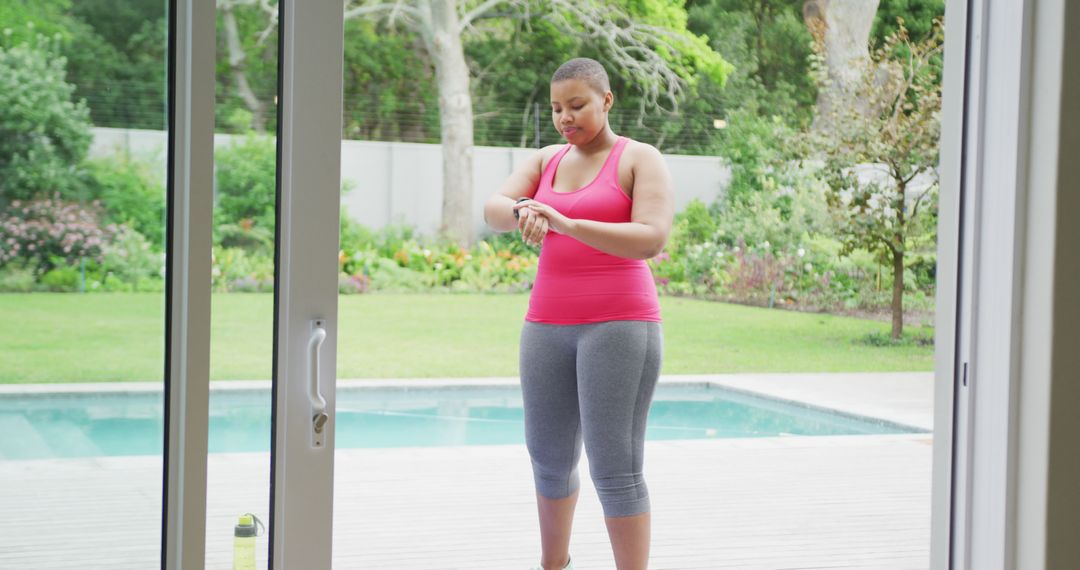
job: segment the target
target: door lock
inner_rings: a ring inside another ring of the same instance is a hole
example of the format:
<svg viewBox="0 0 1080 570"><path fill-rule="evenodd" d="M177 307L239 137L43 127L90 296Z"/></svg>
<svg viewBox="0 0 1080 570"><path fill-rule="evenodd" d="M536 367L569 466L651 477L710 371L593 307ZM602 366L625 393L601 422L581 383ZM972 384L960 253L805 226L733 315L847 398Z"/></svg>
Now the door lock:
<svg viewBox="0 0 1080 570"><path fill-rule="evenodd" d="M321 434L324 427L329 418L328 414L321 412L314 415L313 420L313 426L315 434Z"/></svg>

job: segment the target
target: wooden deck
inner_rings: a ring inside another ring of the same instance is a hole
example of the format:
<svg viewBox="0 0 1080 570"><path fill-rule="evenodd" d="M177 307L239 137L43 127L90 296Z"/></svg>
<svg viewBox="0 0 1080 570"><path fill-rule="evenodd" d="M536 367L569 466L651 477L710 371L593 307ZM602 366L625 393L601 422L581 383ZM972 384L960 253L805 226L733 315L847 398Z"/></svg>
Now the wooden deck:
<svg viewBox="0 0 1080 570"><path fill-rule="evenodd" d="M915 569L929 567L931 463L931 435L797 437L647 443L646 474L653 500L653 569L777 569L816 568ZM340 451L336 452L335 568L524 570L538 561L538 536L530 471L524 445ZM0 461L0 569L148 569L157 568L160 514L160 458L105 457L92 459ZM236 514L251 511L263 517L268 508L267 454L211 454L207 568L230 569L232 529ZM597 499L588 478L584 476L571 549L578 570L614 568ZM266 540L260 537L261 559L265 560Z"/></svg>

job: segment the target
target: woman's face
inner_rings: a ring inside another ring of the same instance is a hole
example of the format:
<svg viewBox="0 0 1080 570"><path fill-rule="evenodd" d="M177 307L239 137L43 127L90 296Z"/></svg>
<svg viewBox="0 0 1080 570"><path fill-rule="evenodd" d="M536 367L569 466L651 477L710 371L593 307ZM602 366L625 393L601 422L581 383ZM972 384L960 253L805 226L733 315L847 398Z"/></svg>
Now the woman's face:
<svg viewBox="0 0 1080 570"><path fill-rule="evenodd" d="M575 79L567 79L552 83L550 88L552 112L552 119L555 127L571 144L580 144L590 141L598 135L607 125L607 113L611 106L613 97L610 91L602 95L583 80Z"/></svg>

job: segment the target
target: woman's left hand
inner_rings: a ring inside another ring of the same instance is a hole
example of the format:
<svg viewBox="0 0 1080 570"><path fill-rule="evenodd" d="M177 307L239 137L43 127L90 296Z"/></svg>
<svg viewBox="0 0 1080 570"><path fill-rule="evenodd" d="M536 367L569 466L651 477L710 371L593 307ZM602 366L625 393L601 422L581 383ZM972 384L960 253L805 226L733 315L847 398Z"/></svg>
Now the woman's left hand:
<svg viewBox="0 0 1080 570"><path fill-rule="evenodd" d="M514 205L514 210L519 210L522 208L527 208L533 212L542 216L548 220L549 224L549 229L561 234L569 234L573 228L576 221L565 216L549 205L533 200L529 200Z"/></svg>

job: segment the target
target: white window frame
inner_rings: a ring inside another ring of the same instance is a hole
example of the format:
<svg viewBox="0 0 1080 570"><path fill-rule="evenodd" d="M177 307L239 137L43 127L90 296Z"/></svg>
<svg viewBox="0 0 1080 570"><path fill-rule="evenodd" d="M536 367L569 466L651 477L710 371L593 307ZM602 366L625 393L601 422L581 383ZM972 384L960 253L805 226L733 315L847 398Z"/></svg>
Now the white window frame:
<svg viewBox="0 0 1080 570"><path fill-rule="evenodd" d="M274 390L270 536L272 569L330 569L332 552L334 421L336 370L338 271L342 111L344 9L341 2L280 1L279 39L280 79L279 85L278 208L276 256ZM313 416L318 410L313 400L321 400L329 419L319 434L314 431ZM324 341L312 342L316 325L325 331ZM321 394L312 394L317 385Z"/></svg>
<svg viewBox="0 0 1080 570"><path fill-rule="evenodd" d="M1045 567L1046 540L1049 385L1052 255L1054 210L1052 196L1061 150L1057 137L1061 124L1061 93L1064 23L1068 0L949 0L946 15L946 60L942 147L942 190L939 236L937 332L931 569L1021 569Z"/></svg>
<svg viewBox="0 0 1080 570"><path fill-rule="evenodd" d="M342 109L343 9L339 2L306 3L300 8L295 0L280 2L280 65L278 243L276 264L274 390L270 539L272 568L330 568L333 476L333 417L336 347L338 218L340 194L340 141ZM169 132L170 216L168 233L166 425L161 568L171 570L199 569L205 565L208 422L216 20L215 0L171 0L169 7L170 121ZM323 427L321 446L312 446L312 370L316 371L331 420ZM327 332L314 368L308 358L313 319Z"/></svg>
<svg viewBox="0 0 1080 570"><path fill-rule="evenodd" d="M206 488L209 376L212 211L213 203L213 144L215 77L215 0L171 0L169 4L169 69L171 93L169 104L169 218L167 232L167 277L165 433L161 568L171 570L203 568L205 564Z"/></svg>

